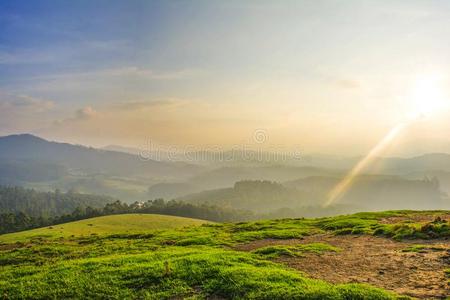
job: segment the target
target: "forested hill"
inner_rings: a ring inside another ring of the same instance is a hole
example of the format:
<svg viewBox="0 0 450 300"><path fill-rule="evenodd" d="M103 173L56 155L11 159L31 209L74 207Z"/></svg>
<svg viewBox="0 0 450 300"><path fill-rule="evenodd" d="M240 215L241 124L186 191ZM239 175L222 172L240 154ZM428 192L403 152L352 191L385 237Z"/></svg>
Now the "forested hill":
<svg viewBox="0 0 450 300"><path fill-rule="evenodd" d="M177 199L190 203L214 205L252 211L256 213L271 214L282 209L284 214L270 215L276 218L305 216L305 207L321 207L322 213L311 215L317 217L326 212L322 206L326 201L329 193L342 179L338 177L315 176L287 182L282 184L265 180L247 180L236 182L234 186L230 188L215 189L186 195ZM340 199L339 204L344 205L350 210L335 213L347 213L364 210L375 210L380 207L386 210L403 209L445 209L449 203L449 199L446 194L441 193L438 179L409 180L398 177L382 176L375 175L371 176L359 176L355 178L351 187Z"/></svg>
<svg viewBox="0 0 450 300"><path fill-rule="evenodd" d="M254 214L248 211L237 210L208 205L196 205L173 200L166 202L162 199L149 200L145 202L138 202L127 204L109 197L74 193L62 193L58 191L45 193L19 187L0 187L0 234L47 226L95 217L118 214L159 214L194 218L213 221L226 222L248 220L254 218Z"/></svg>
<svg viewBox="0 0 450 300"><path fill-rule="evenodd" d="M100 208L104 206L108 203L112 203L116 200L106 196L83 194L69 192L63 193L57 190L54 192L39 192L35 190L18 187L0 186L0 213L14 213L21 212L33 217L42 217L40 216L51 217L71 213L78 207L87 207Z"/></svg>

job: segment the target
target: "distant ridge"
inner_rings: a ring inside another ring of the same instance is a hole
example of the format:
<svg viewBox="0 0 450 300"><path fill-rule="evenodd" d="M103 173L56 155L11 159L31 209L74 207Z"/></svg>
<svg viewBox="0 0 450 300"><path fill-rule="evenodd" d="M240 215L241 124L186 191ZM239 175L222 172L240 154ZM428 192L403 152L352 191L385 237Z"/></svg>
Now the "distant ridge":
<svg viewBox="0 0 450 300"><path fill-rule="evenodd" d="M110 151L121 152L130 154L137 155L142 151L138 148L126 147L118 145L109 145L101 148L99 148L106 151Z"/></svg>
<svg viewBox="0 0 450 300"><path fill-rule="evenodd" d="M135 155L114 151L103 150L79 145L49 141L31 134L18 134L0 137L0 160L8 161L25 160L29 160L59 164L72 169L78 169L88 173L107 173L115 175L138 174L153 176L171 176L196 173L199 169L197 166L185 164L181 165L168 162L161 162L148 159L141 159Z"/></svg>

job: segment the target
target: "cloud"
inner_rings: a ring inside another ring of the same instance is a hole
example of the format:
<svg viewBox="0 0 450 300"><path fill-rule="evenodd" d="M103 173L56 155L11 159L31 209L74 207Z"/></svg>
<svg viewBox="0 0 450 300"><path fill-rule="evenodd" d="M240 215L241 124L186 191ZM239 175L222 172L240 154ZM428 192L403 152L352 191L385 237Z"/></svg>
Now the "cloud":
<svg viewBox="0 0 450 300"><path fill-rule="evenodd" d="M6 93L0 93L0 108L2 112L15 113L40 112L38 113L45 112L51 110L54 106L54 102L50 100L43 99L29 96L30 95L17 95Z"/></svg>
<svg viewBox="0 0 450 300"><path fill-rule="evenodd" d="M193 78L202 71L191 69L183 69L157 70L132 66L127 67L98 69L75 72L48 74L19 78L13 78L11 82L40 93L57 92L64 95L69 93L83 91L86 93L110 93L115 90L131 89L138 90L147 90L152 83L156 84L175 81L181 81Z"/></svg>
<svg viewBox="0 0 450 300"><path fill-rule="evenodd" d="M134 66L129 67L111 69L107 69L94 72L95 76L103 75L104 76L117 76L121 77L125 76L134 77L141 77L146 79L161 80L167 80L180 79L185 78L193 74L193 70L171 70L161 71L149 69L141 68Z"/></svg>
<svg viewBox="0 0 450 300"><path fill-rule="evenodd" d="M146 68L142 68L135 66L124 66L126 67L111 68L92 70L78 72L64 73L32 77L29 79L42 80L64 80L68 79L73 80L89 80L102 78L106 79L111 78L139 78L149 80L171 80L187 78L197 73L198 71L189 69L171 70L157 70Z"/></svg>
<svg viewBox="0 0 450 300"><path fill-rule="evenodd" d="M0 91L0 134L15 132L31 132L36 128L48 125L48 120L52 117L49 117L55 105L53 101L34 97L27 95L18 95Z"/></svg>
<svg viewBox="0 0 450 300"><path fill-rule="evenodd" d="M97 111L95 110L90 106L86 106L86 107L79 109L76 111L75 116L73 119L78 120L86 120L94 118L98 115Z"/></svg>
<svg viewBox="0 0 450 300"><path fill-rule="evenodd" d="M134 101L118 102L120 103L113 104L113 108L117 110L126 111L131 111L148 109L153 108L160 108L164 107L164 108L177 106L188 103L185 101L177 99L165 99L163 100L139 101L141 100Z"/></svg>
<svg viewBox="0 0 450 300"><path fill-rule="evenodd" d="M77 110L76 110L73 116L65 119L59 120L54 121L53 124L55 126L60 126L68 124L77 123L77 122L86 121L94 119L99 115L97 111L93 108L90 106L86 106Z"/></svg>

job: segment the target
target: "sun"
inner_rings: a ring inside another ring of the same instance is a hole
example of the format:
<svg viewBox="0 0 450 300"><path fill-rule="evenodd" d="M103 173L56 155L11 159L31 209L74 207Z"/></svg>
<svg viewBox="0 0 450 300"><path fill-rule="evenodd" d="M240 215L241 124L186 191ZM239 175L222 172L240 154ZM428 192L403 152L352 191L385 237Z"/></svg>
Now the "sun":
<svg viewBox="0 0 450 300"><path fill-rule="evenodd" d="M426 76L422 76L417 79L412 90L411 96L411 100L412 114L415 118L420 117L428 117L438 112L442 108L445 103L442 90L440 83L439 76L435 75L428 75Z"/></svg>

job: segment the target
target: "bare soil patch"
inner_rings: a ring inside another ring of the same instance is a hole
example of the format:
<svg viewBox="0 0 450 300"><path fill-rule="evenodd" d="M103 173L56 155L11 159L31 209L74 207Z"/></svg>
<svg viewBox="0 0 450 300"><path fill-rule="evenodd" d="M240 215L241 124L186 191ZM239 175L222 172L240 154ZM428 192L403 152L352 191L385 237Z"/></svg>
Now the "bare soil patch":
<svg viewBox="0 0 450 300"><path fill-rule="evenodd" d="M23 247L23 244L19 243L14 243L16 244L10 243L12 244L0 244L0 251L7 250L13 250Z"/></svg>
<svg viewBox="0 0 450 300"><path fill-rule="evenodd" d="M450 244L448 240L419 241L411 241L399 242L384 238L371 236L356 236L352 235L338 236L326 234L309 236L302 239L280 240L262 240L240 245L236 249L244 251L251 251L261 247L273 245L292 245L321 242L330 244L343 250L339 252L328 252L320 255L307 252L303 257L281 257L273 260L301 271L313 278L321 279L334 283L365 283L393 291L399 294L425 299L444 299L450 295L450 288L444 270L450 268ZM428 250L417 252L402 252L402 250L417 244L426 244L442 250Z"/></svg>

